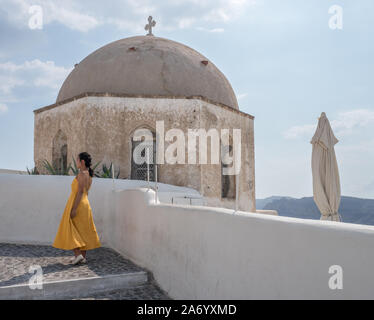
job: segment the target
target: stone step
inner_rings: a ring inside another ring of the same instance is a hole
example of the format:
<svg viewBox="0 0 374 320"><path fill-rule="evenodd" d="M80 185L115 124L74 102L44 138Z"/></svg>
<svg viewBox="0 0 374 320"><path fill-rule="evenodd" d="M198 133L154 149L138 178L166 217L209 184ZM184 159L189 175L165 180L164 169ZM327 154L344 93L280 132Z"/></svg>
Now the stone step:
<svg viewBox="0 0 374 320"><path fill-rule="evenodd" d="M146 284L148 281L148 274L142 270L137 272L93 277L49 282L43 283L41 289L36 288L32 290L28 284L15 285L0 287L0 300L32 300L55 299L82 298L93 295L102 294L115 290L122 290L137 287Z"/></svg>
<svg viewBox="0 0 374 320"><path fill-rule="evenodd" d="M56 249L51 246L0 243L0 299L50 299L83 298L115 291L122 291L127 289L140 287L148 284L152 274L136 265L112 249L103 247L87 251L87 264L71 265L72 252ZM29 284L37 284L38 275L40 271L42 288L32 289Z"/></svg>

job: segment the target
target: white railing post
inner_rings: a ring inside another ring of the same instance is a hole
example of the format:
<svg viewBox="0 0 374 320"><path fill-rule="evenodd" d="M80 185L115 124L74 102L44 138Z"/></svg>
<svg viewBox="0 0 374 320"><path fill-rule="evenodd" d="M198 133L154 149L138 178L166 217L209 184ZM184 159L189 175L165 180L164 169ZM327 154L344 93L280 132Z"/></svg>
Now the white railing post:
<svg viewBox="0 0 374 320"><path fill-rule="evenodd" d="M155 164L154 162L155 178L155 202L157 205L158 201L158 187L157 178L158 180L157 173L157 160Z"/></svg>
<svg viewBox="0 0 374 320"><path fill-rule="evenodd" d="M235 175L236 193L236 198L235 211L238 211L238 205L239 189L239 175L237 174Z"/></svg>
<svg viewBox="0 0 374 320"><path fill-rule="evenodd" d="M150 185L150 181L149 166L149 148L147 148L147 177L148 189L149 191Z"/></svg>
<svg viewBox="0 0 374 320"><path fill-rule="evenodd" d="M235 199L235 212L239 211L238 210L238 206L239 188L239 174L237 172L237 161L235 153L234 156L234 160L235 178L235 192L236 190Z"/></svg>
<svg viewBox="0 0 374 320"><path fill-rule="evenodd" d="M112 164L112 190L114 191L115 190L114 175L114 164Z"/></svg>

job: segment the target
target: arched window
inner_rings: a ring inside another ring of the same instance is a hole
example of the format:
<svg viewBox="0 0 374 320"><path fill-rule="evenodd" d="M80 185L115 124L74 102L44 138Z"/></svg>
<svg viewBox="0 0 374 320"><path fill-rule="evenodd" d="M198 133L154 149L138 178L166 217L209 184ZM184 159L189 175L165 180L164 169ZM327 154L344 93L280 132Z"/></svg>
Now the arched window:
<svg viewBox="0 0 374 320"><path fill-rule="evenodd" d="M135 130L134 134L132 135L131 142L132 147L131 148L132 152L131 161L131 180L147 180L147 162L149 158L149 177L150 181L155 181L156 151L156 137L155 133L151 130L147 128L140 128ZM147 142L146 137L150 138ZM141 140L138 138L141 137Z"/></svg>
<svg viewBox="0 0 374 320"><path fill-rule="evenodd" d="M55 136L53 140L52 155L52 165L58 170L56 171L62 172L66 171L67 167L67 151L68 153L67 138L65 134L64 134L62 130L59 130Z"/></svg>
<svg viewBox="0 0 374 320"><path fill-rule="evenodd" d="M235 198L236 194L236 186L235 182L236 176L232 175L225 174L225 171L230 168L234 165L233 161L233 143L231 135L229 138L229 145L221 144L221 198L227 198L231 199ZM230 164L229 158L232 158L232 163Z"/></svg>

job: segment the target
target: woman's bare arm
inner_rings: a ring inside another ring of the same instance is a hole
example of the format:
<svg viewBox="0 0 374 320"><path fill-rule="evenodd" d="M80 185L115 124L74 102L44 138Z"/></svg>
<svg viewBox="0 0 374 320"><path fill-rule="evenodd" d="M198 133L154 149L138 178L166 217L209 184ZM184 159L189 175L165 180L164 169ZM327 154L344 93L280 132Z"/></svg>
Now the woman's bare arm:
<svg viewBox="0 0 374 320"><path fill-rule="evenodd" d="M84 177L80 172L77 177L78 183L78 189L73 205L71 210L70 217L73 218L76 216L76 212L77 208L78 207L82 197L84 189L85 181Z"/></svg>

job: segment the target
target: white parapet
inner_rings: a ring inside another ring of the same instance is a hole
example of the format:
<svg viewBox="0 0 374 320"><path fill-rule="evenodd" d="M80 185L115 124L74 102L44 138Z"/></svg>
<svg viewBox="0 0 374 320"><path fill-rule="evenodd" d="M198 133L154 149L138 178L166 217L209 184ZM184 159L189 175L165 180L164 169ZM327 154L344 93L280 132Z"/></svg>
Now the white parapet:
<svg viewBox="0 0 374 320"><path fill-rule="evenodd" d="M374 245L374 226L359 225L329 221L311 220L294 218L194 205L156 203L153 189L135 187L112 191L110 179L96 179L89 196L96 226L103 245L111 247L141 266L151 271L159 285L174 299L374 299L374 256L372 252ZM23 242L52 243L70 190L71 177L0 175L0 242ZM337 282L342 288L334 286Z"/></svg>
<svg viewBox="0 0 374 320"><path fill-rule="evenodd" d="M108 241L114 248L140 265L152 271L158 283L172 298L179 299L345 299L374 298L374 278L372 272L374 265L374 257L371 253L374 243L374 227L327 221L311 220L245 212L219 208L161 204L156 205L149 190L125 190L116 194L116 206L112 220L116 222L107 231L110 235ZM335 289L331 285L336 267L341 267L343 279L343 290Z"/></svg>
<svg viewBox="0 0 374 320"><path fill-rule="evenodd" d="M4 169L0 169L0 174L4 173L7 174L24 174L22 175L28 174L27 171L18 170Z"/></svg>
<svg viewBox="0 0 374 320"><path fill-rule="evenodd" d="M256 213L260 213L269 215L273 215L278 216L278 212L275 210L256 210Z"/></svg>

